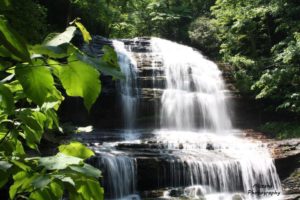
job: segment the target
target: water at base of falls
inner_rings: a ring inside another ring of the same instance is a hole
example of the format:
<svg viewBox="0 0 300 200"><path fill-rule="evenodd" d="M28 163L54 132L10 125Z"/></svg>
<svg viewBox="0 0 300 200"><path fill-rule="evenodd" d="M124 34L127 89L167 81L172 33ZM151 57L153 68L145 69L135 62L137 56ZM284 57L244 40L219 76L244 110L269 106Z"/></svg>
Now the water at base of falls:
<svg viewBox="0 0 300 200"><path fill-rule="evenodd" d="M138 190L141 185L148 181L152 183L150 190L165 190L164 194L154 199L204 199L221 200L226 199L230 200L243 199L280 199L282 193L279 179L276 173L275 167L266 147L262 142L254 141L250 141L239 136L239 132L235 130L234 135L224 135L220 136L208 131L197 132L183 131L157 130L159 131L152 131L146 137L144 133L137 134L134 140L125 140L119 139L113 142L106 142L100 145L94 145L92 146L99 157L92 164L101 168L104 174L104 183L106 186L106 192L112 194L106 197L109 199L123 199L132 200L140 198L137 194L142 194L142 199L147 197L144 192ZM154 170L153 166L157 166L158 170Z"/></svg>
<svg viewBox="0 0 300 200"><path fill-rule="evenodd" d="M230 200L245 199L280 199L281 189L280 181L270 154L263 143L241 138L239 132L232 129L224 92L225 88L220 71L214 63L206 59L198 52L189 47L158 38L151 38L149 41L151 52L143 52L145 58L158 59L151 62L150 69L154 70L158 68L153 64L162 62L163 72L158 75L163 76L166 83L161 96L160 117L160 124L161 128L144 133L140 130L134 131L140 95L138 83L139 69L135 59L140 55L135 55L129 46L120 41L114 41L113 44L117 52L120 66L127 79L120 81L120 88L125 128L127 130L120 134L129 136L105 142L100 145L96 144L90 145L98 155L91 162L103 171L105 189L108 194L107 199L137 199L147 197L142 190L151 189L166 190L163 194L151 199L194 199L221 200L226 199ZM157 78L157 73L152 72L153 86ZM152 87L153 93L158 88Z"/></svg>

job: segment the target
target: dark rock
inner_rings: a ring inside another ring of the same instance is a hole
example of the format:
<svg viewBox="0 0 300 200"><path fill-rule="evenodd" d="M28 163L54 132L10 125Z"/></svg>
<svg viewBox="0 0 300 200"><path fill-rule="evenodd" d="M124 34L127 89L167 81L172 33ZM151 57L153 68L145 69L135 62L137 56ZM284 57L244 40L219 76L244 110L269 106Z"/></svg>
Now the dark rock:
<svg viewBox="0 0 300 200"><path fill-rule="evenodd" d="M143 191L140 195L143 199L145 198L149 199L148 198L152 199L150 198L156 198L163 197L164 193L164 190L162 189L158 189L160 190Z"/></svg>
<svg viewBox="0 0 300 200"><path fill-rule="evenodd" d="M245 199L242 195L238 194L235 194L232 198L232 200L241 200Z"/></svg>
<svg viewBox="0 0 300 200"><path fill-rule="evenodd" d="M179 149L183 149L184 147L182 143L179 144Z"/></svg>
<svg viewBox="0 0 300 200"><path fill-rule="evenodd" d="M209 143L207 143L206 148L208 150L214 150L214 148L213 144Z"/></svg>
<svg viewBox="0 0 300 200"><path fill-rule="evenodd" d="M169 196L174 197L179 197L183 195L184 193L184 189L182 188L178 188L170 190L169 195Z"/></svg>

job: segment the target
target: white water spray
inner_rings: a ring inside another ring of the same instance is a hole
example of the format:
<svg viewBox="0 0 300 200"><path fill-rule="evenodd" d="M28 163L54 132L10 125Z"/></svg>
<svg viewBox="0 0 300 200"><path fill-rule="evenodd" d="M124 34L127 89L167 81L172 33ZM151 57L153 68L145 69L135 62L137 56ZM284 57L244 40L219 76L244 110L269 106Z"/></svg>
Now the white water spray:
<svg viewBox="0 0 300 200"><path fill-rule="evenodd" d="M166 40L157 38L152 38L152 44L158 48L163 59L167 84L166 88L163 93L162 99L161 118L161 124L163 128L168 128L178 130L193 130L197 128L212 129L220 132L231 128L231 124L230 119L227 113L224 92L225 87L221 77L221 73L216 64L206 59L198 52L189 47Z"/></svg>
<svg viewBox="0 0 300 200"><path fill-rule="evenodd" d="M120 82L120 89L122 97L122 106L123 112L122 110L125 127L126 130L130 132L135 126L135 122L137 110L138 98L137 75L137 64L135 60L132 56L130 51L126 50L124 43L120 41L114 40L113 43L114 48L117 53L119 65L121 69L121 72L125 75L125 79L121 81Z"/></svg>

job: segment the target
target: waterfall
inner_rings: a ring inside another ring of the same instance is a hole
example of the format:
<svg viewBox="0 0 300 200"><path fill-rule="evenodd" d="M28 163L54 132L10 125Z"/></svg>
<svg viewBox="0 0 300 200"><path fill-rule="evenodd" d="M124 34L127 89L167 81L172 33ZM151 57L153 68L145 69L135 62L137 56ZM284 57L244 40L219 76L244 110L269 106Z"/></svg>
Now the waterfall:
<svg viewBox="0 0 300 200"><path fill-rule="evenodd" d="M137 110L138 97L137 78L137 65L135 60L132 56L130 52L131 51L126 50L124 43L120 41L114 40L113 42L113 46L115 50L117 53L119 65L123 74L125 75L125 79L121 81L119 85L121 93L122 109L123 116L125 128L129 131L133 131L132 130L135 126L135 122Z"/></svg>
<svg viewBox="0 0 300 200"><path fill-rule="evenodd" d="M278 198L277 194L282 193L280 182L273 161L267 148L262 142L254 141L240 137L240 132L232 128L229 112L229 108L225 94L226 89L221 73L216 64L208 60L199 52L187 46L159 38L150 39L134 39L127 43L120 41L113 41L113 45L117 53L120 67L126 78L118 82L124 122L125 133L133 133L138 125L137 118L141 111L142 100L148 102L158 98L160 103L154 102L155 106L151 107L159 117L159 127L154 127L148 135L141 130L137 131L144 136L137 140L114 141L109 143L108 148L94 148L98 154L98 158L96 164L104 173L105 190L110 194L108 198L121 199L138 199L137 196L127 198L131 194L136 194L139 184L144 178L137 175L144 170L136 171L141 166L148 166L136 162L140 158L152 158L157 156L156 162L163 166L157 170L157 174L153 174L150 170L146 181L158 176L156 187L184 187L183 199L210 199L215 200L228 199L266 199L270 197ZM171 193L166 193L165 197L171 199ZM147 44L147 48L141 46ZM238 198L234 196L238 194Z"/></svg>
<svg viewBox="0 0 300 200"><path fill-rule="evenodd" d="M231 135L227 136L219 133L228 133L233 132L229 115L228 115L226 99L224 94L225 88L221 73L216 64L208 60L198 52L191 48L174 42L158 38L151 38L152 44L160 54L163 60L165 72L166 86L161 99L161 129L157 131L157 140L168 144L169 150L175 150L169 160L168 176L173 186L192 185L208 186L211 190L205 195L218 192L221 193L229 193L241 191L246 194L258 188L252 188L257 184L269 187L262 190L266 192L275 191L281 193L280 181L278 176L272 159L266 147L261 147L259 143L254 143Z"/></svg>
<svg viewBox="0 0 300 200"><path fill-rule="evenodd" d="M110 198L114 199L117 198L124 198L136 192L136 162L134 158L129 157L125 155L117 155L110 153L105 153L101 152L95 160L94 159L93 165L101 169L105 177L104 182L105 187L106 185L106 193L110 194Z"/></svg>
<svg viewBox="0 0 300 200"><path fill-rule="evenodd" d="M219 132L230 129L231 123L227 113L224 92L225 87L221 77L221 73L216 64L206 59L198 52L189 47L166 40L157 38L152 38L152 43L158 48L163 59L167 84L162 97L161 120L161 124L163 128L179 129L192 130L198 127L205 128L211 128Z"/></svg>

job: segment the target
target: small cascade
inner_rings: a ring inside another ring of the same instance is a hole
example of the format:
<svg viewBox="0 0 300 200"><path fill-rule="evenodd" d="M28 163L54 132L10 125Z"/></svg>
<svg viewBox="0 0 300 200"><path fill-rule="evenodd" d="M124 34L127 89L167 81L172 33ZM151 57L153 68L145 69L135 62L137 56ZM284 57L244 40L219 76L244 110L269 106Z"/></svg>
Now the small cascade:
<svg viewBox="0 0 300 200"><path fill-rule="evenodd" d="M132 195L136 193L136 161L134 158L124 155L120 155L111 153L107 153L99 152L96 158L90 161L93 165L102 170L103 175L105 178L103 184L105 188L105 193L109 194L108 198L113 199L120 199L124 198L125 199Z"/></svg>
<svg viewBox="0 0 300 200"><path fill-rule="evenodd" d="M165 171L160 178L163 185L163 181L175 187L186 186L199 186L207 188L206 193L214 193L218 192L227 193L242 192L246 194L251 190L256 190L255 186L256 184L267 186L264 191L273 191L279 193L281 192L280 181L271 157L266 147L261 142L251 142L232 135L228 135L220 136L213 133L201 132L194 132L172 131L162 130L157 133L157 141L164 144L166 149L173 151L171 156L167 160L165 167Z"/></svg>
<svg viewBox="0 0 300 200"><path fill-rule="evenodd" d="M123 112L122 110L125 128L126 129L130 132L135 126L135 122L137 110L138 98L137 75L137 65L135 60L132 56L130 52L131 51L126 50L124 43L120 41L114 40L113 42L113 46L116 52L117 52L118 60L122 72L125 76L125 80L120 81L119 87L120 87L122 106Z"/></svg>

